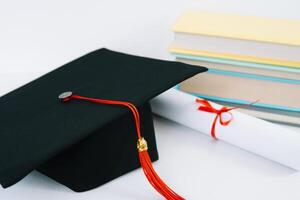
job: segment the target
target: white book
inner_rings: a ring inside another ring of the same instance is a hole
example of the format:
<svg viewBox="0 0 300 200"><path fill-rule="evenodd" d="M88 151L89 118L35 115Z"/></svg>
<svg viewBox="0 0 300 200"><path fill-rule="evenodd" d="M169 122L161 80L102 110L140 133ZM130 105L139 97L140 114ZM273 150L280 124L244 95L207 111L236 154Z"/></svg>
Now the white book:
<svg viewBox="0 0 300 200"><path fill-rule="evenodd" d="M273 77L278 78L289 79L296 80L300 81L300 69L296 72L292 72L276 70L267 69L255 67L247 66L241 66L239 65L218 63L205 61L192 60L190 59L176 58L177 61L189 64L206 67L210 69L222 70L232 72L244 73L249 74L256 75Z"/></svg>
<svg viewBox="0 0 300 200"><path fill-rule="evenodd" d="M194 34L178 32L175 32L175 38L171 48L178 49L196 50L203 51L212 52L218 54L247 55L245 56L253 57L273 59L287 61L300 62L300 57L299 59L300 51L300 46L285 45L281 44L260 42L255 41L243 40L238 39L209 36L198 34Z"/></svg>

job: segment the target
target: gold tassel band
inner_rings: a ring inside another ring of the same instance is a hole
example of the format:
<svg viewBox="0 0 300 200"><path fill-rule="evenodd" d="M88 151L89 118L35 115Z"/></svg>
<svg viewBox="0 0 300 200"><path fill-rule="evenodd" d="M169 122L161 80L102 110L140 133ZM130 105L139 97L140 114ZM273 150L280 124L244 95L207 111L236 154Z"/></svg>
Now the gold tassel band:
<svg viewBox="0 0 300 200"><path fill-rule="evenodd" d="M137 148L139 152L147 151L148 149L147 141L142 137L143 138L139 138L137 144Z"/></svg>

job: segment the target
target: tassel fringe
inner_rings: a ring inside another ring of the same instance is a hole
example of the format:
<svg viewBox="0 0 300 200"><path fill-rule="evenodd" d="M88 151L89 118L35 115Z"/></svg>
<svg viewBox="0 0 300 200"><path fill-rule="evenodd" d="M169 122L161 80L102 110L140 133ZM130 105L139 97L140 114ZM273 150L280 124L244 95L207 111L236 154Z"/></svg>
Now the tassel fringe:
<svg viewBox="0 0 300 200"><path fill-rule="evenodd" d="M147 178L149 182L156 190L158 192L164 197L168 200L184 200L184 198L180 196L167 186L161 179L155 171L152 164L151 159L147 150L147 144L144 138L140 138L138 143L139 157L141 165L143 169L144 173Z"/></svg>

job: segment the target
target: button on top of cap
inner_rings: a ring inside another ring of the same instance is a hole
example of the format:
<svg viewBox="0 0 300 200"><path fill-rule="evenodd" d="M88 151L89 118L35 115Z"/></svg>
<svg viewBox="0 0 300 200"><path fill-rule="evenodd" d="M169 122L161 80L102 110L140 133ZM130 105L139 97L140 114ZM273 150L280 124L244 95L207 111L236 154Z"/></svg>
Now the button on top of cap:
<svg viewBox="0 0 300 200"><path fill-rule="evenodd" d="M74 94L70 91L66 91L68 92L65 92L59 95L58 98L61 100L63 100L72 96Z"/></svg>

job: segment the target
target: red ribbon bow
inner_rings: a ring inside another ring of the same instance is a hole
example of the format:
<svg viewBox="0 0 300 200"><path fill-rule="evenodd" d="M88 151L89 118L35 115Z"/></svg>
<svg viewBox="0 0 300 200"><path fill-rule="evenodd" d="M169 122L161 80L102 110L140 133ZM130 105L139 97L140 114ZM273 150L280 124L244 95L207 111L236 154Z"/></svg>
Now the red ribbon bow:
<svg viewBox="0 0 300 200"><path fill-rule="evenodd" d="M247 105L239 107L235 107L231 108L225 107L225 106L220 109L217 109L212 106L207 100L200 99L196 99L196 102L201 104L203 104L199 106L198 109L199 110L211 113L215 113L216 115L216 117L214 119L211 130L211 136L215 139L217 139L215 133L215 129L218 118L219 120L219 121L222 126L226 126L229 125L233 118L233 117L232 113L228 112L234 109L242 108L246 108L251 106L259 101L260 100L257 100ZM227 119L224 119L222 115L224 113L228 113L230 116L230 118L226 120Z"/></svg>
<svg viewBox="0 0 300 200"><path fill-rule="evenodd" d="M196 99L196 102L201 104L203 104L199 106L198 109L199 110L211 113L215 113L216 115L213 122L211 130L211 136L215 139L217 139L215 133L215 129L218 118L219 120L219 121L222 126L227 126L232 121L233 117L232 113L228 112L230 111L237 108L231 108L225 107L225 106L220 109L217 109L212 106L207 100L200 99ZM222 115L222 113L228 113L230 114L230 118L228 119L224 119Z"/></svg>

